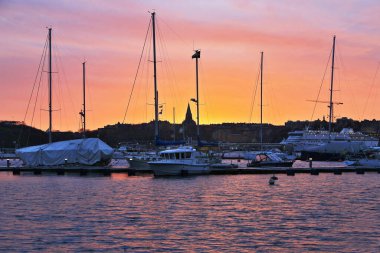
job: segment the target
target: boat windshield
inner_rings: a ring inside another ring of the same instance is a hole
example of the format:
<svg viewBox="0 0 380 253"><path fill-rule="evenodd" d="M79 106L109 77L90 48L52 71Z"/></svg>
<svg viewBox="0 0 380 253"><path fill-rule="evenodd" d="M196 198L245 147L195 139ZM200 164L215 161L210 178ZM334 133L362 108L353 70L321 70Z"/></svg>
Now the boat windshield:
<svg viewBox="0 0 380 253"><path fill-rule="evenodd" d="M160 156L161 158L169 160L169 159L172 160L189 159L191 158L191 152L175 152L171 153L161 153Z"/></svg>

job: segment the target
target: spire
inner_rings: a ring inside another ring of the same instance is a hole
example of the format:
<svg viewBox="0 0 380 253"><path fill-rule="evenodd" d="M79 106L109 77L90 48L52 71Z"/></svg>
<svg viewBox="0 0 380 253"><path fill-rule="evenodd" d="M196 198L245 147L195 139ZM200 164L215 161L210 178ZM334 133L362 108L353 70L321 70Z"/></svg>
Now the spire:
<svg viewBox="0 0 380 253"><path fill-rule="evenodd" d="M193 121L192 113L190 107L189 103L188 102L187 112L186 113L185 122Z"/></svg>

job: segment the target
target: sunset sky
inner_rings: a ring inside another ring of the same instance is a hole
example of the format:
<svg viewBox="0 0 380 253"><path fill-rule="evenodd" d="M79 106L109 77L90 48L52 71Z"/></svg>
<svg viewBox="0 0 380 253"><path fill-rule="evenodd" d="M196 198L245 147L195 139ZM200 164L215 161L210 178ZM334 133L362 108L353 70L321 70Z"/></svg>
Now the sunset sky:
<svg viewBox="0 0 380 253"><path fill-rule="evenodd" d="M201 124L228 122L259 122L259 89L256 95L251 120L250 115L252 100L257 78L261 51L264 51L264 122L281 125L288 120L311 120L314 104L306 100L316 100L331 50L333 34L337 36L336 42L335 101L345 103L336 107L335 116L359 119L380 119L380 108L377 102L380 97L380 73L376 74L380 60L380 4L378 0L310 0L281 0L275 1L253 0L168 1L148 0L140 1L112 0L45 1L41 0L17 1L0 0L0 120L10 120L23 121L47 35L47 27L53 27L53 62L53 90L54 130L78 130L82 98L82 61L87 61L87 87L88 129L94 129L123 121L150 19L150 11L155 10L157 14L158 85L160 101L164 106L162 119L173 122L173 107L175 107L177 123L183 121L187 105L195 95L195 62L191 58L194 49L201 49L200 70ZM153 72L150 35L148 40L125 123L138 123L150 121L153 117ZM43 130L48 129L47 112L47 76L44 72L38 98L33 97L25 122ZM319 99L327 101L328 97L331 68L329 64ZM328 115L327 104L318 104L313 120ZM191 104L194 117L196 112L195 105ZM36 104L33 122L32 117L35 100Z"/></svg>

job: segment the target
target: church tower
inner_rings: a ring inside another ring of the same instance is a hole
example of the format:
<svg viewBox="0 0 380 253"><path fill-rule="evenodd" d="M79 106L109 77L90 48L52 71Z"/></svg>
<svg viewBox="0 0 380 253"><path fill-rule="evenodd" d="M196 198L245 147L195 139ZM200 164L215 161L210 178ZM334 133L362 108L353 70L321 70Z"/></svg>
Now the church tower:
<svg viewBox="0 0 380 253"><path fill-rule="evenodd" d="M190 107L189 103L187 109L185 119L182 124L195 124L195 121L193 120L192 113Z"/></svg>
<svg viewBox="0 0 380 253"><path fill-rule="evenodd" d="M196 123L193 119L192 114L189 103L187 109L185 119L182 123L184 139L190 139L194 137L196 137Z"/></svg>

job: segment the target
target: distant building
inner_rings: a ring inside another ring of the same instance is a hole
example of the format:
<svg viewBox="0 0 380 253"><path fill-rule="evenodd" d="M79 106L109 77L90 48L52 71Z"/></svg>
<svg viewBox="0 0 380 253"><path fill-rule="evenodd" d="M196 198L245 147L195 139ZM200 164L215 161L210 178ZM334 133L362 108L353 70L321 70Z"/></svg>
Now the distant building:
<svg viewBox="0 0 380 253"><path fill-rule="evenodd" d="M188 105L185 118L183 122L182 123L182 131L184 140L189 140L193 139L196 140L196 123L193 119L192 113L191 110L189 103Z"/></svg>

